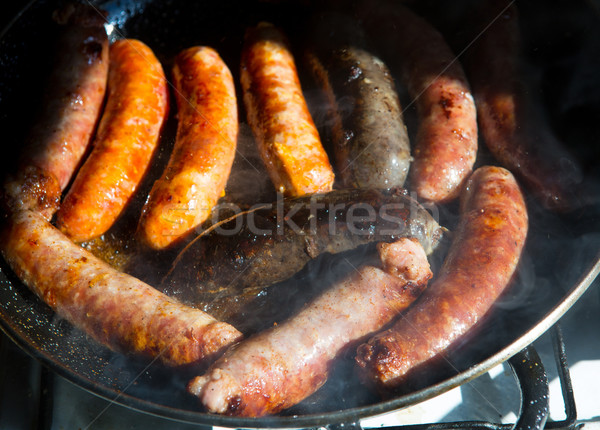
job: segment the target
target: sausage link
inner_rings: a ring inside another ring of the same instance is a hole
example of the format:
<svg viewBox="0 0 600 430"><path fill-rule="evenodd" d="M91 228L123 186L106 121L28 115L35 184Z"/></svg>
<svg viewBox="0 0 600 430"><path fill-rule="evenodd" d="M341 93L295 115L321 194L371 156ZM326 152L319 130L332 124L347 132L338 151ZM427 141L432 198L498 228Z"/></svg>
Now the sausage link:
<svg viewBox="0 0 600 430"><path fill-rule="evenodd" d="M242 335L231 325L218 321L200 310L183 305L139 280L116 270L72 242L35 211L17 211L2 228L0 247L3 256L18 277L60 316L66 319L98 341L115 350L158 358L167 365L180 365L199 362L210 359L225 347L238 340Z"/></svg>
<svg viewBox="0 0 600 430"><path fill-rule="evenodd" d="M501 0L485 3L484 10L480 11L477 24L471 27L488 26L468 51L466 65L473 87L481 130L486 146L498 161L520 178L546 208L559 211L569 210L573 208L576 185L582 176L580 168L535 109L530 89L526 88L519 64L521 46L517 7L512 3Z"/></svg>
<svg viewBox="0 0 600 430"><path fill-rule="evenodd" d="M114 223L135 191L147 169L159 141L160 132L168 110L168 94L167 83L161 65L148 46L137 40L125 39L114 42L110 48L110 61L107 105L101 120L92 152L78 173L57 214L56 225L68 236L77 242L89 240L106 232Z"/></svg>
<svg viewBox="0 0 600 430"><path fill-rule="evenodd" d="M383 268L366 265L329 289L289 320L242 342L231 349L203 375L192 380L189 385L190 392L199 397L204 406L211 412L248 416L258 416L277 412L296 404L319 389L326 381L334 360L344 348L380 328L412 303L421 292L432 275L424 250L416 240L405 238L391 244L380 244L380 257Z"/></svg>
<svg viewBox="0 0 600 430"><path fill-rule="evenodd" d="M196 238L178 255L163 283L164 287L199 304L219 318L229 322L236 321L236 326L241 328L254 310L256 296L264 295L270 286L293 276L313 259L325 253L337 254L370 243L382 241L388 242L403 237L417 238L428 255L434 252L445 232L429 212L402 190L385 191L362 189L348 189L290 199L282 199L264 208L238 214L222 223L218 223Z"/></svg>
<svg viewBox="0 0 600 430"><path fill-rule="evenodd" d="M180 53L176 58L173 73L178 111L178 129L174 149L168 164L161 178L155 182L143 211L138 233L144 243L155 249L166 248L210 217L211 210L224 191L235 156L238 130L237 104L233 79L229 69L214 50L208 47L192 47Z"/></svg>
<svg viewBox="0 0 600 430"><path fill-rule="evenodd" d="M18 173L6 183L4 189L10 205L19 208L40 210L49 220L58 208L62 191L67 187L88 146L102 108L108 72L108 38L103 26L104 18L95 9L82 5L70 5L56 14L63 28L57 42L55 63L48 81L40 115L29 134L23 153L18 164Z"/></svg>
<svg viewBox="0 0 600 430"><path fill-rule="evenodd" d="M463 69L439 32L423 19L397 3L387 7L374 8L369 4L365 11L369 27L386 42L389 58L400 58L404 78L410 95L417 107L418 117L418 128L410 176L411 186L422 198L432 202L445 202L458 197L463 186L472 171L477 155L477 132L476 109ZM390 34L394 42L389 44Z"/></svg>
<svg viewBox="0 0 600 430"><path fill-rule="evenodd" d="M434 283L422 294L418 300L390 329L379 334L358 348L356 360L368 380L373 382L382 391L390 391L400 386L410 373L432 358L441 356L449 346L460 338L483 317L509 283L517 266L526 237L528 226L528 218L525 203L519 187L511 173L503 168L486 166L475 171L467 184L461 200L461 219L447 257Z"/></svg>
<svg viewBox="0 0 600 430"><path fill-rule="evenodd" d="M289 196L295 196L332 190L334 174L303 96L294 61L283 34L271 24L261 22L258 26L247 31L241 62L241 80L245 105L249 124L253 130L261 155L273 182L277 190Z"/></svg>
<svg viewBox="0 0 600 430"><path fill-rule="evenodd" d="M331 121L331 132L337 169L345 187L386 189L403 186L408 173L410 162L410 146L395 85L387 66L378 58L362 48L351 45L323 51L317 48L308 55L311 70L327 96Z"/></svg>

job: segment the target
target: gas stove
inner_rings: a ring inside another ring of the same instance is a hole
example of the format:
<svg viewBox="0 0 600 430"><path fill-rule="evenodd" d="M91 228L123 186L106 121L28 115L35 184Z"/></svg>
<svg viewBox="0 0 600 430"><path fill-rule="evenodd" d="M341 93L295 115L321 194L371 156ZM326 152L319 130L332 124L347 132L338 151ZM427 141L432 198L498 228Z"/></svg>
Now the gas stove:
<svg viewBox="0 0 600 430"><path fill-rule="evenodd" d="M49 430L87 429L92 430L117 429L176 429L186 430L207 428L207 426L179 422L133 410L85 391L45 367L22 351L2 334L0 341L0 428L4 430L42 429ZM597 396L597 388L600 381L600 340L597 330L600 325L600 280L596 280L582 297L562 318L557 325L544 334L529 347L525 354L520 354L511 360L534 359L525 366L542 366L548 382L541 385L542 391L547 385L549 410L545 428L551 429L574 428L600 429L600 408ZM539 381L517 380L510 363L503 363L475 379L434 398L404 409L361 420L357 425L363 428L407 428L413 430L428 428L476 428L499 429L512 428L523 414L521 410L536 409L536 403L545 401L535 391L540 389ZM529 383L534 385L533 397L525 397L522 402L520 386L524 386L527 394ZM534 362L538 355L541 363Z"/></svg>

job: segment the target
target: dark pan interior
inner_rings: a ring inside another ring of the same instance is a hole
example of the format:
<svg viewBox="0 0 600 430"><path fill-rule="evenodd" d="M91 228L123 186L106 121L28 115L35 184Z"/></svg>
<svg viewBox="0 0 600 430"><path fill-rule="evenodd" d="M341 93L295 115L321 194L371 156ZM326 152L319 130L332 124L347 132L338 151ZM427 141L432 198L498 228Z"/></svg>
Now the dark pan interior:
<svg viewBox="0 0 600 430"><path fill-rule="evenodd" d="M301 404L277 416L257 420L210 415L200 410L196 401L185 393L184 386L195 370L168 371L155 363L141 361L112 352L94 342L56 315L21 284L3 261L0 265L0 323L4 331L24 349L55 371L95 394L142 411L184 421L230 427L301 427L352 421L398 408L431 397L468 380L509 358L534 340L555 322L585 290L600 269L600 206L597 168L600 150L600 91L590 76L600 76L600 57L599 14L590 1L558 2L541 14L542 2L527 2L522 8L523 21L529 23L528 46L532 66L537 74L547 115L555 130L581 162L586 178L582 184L580 205L568 214L558 215L542 210L533 199L528 199L530 214L530 233L516 283L502 298L482 325L447 355L446 365L433 372L424 372L406 391L391 399L382 399L360 384L354 374L351 357L341 360L326 386ZM107 11L113 38L127 37L140 39L152 47L168 72L174 55L182 49L197 44L214 46L229 66L238 85L240 48L245 27L261 20L271 21L284 28L290 37L293 47L300 48L308 30L305 23L322 3L305 1L246 1L194 2L182 0L152 1L123 1L97 2ZM43 88L45 74L51 64L54 27L49 18L57 4L47 1L31 3L5 32L0 43L0 128L3 132L1 166L3 171L9 170L34 116ZM420 12L431 15L433 21L443 26L445 13L433 1L414 5ZM440 214L452 224L454 207ZM240 105L240 119L245 122L245 113ZM173 140L167 127L165 140ZM308 94L312 90L309 82L304 89Z"/></svg>

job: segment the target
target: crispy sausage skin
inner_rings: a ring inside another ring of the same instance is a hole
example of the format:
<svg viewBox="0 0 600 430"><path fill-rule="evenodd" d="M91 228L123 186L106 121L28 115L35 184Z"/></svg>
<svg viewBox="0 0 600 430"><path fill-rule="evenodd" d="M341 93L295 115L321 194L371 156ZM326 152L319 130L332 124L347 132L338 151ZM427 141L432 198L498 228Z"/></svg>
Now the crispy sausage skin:
<svg viewBox="0 0 600 430"><path fill-rule="evenodd" d="M202 311L183 305L139 280L116 270L72 242L35 211L17 211L2 226L0 246L3 256L15 273L24 283L59 315L87 333L98 341L115 350L152 357L159 356L161 361L168 365L182 365L210 359L223 348L240 339L241 335L234 327L217 320Z"/></svg>
<svg viewBox="0 0 600 430"><path fill-rule="evenodd" d="M374 7L368 2L363 6L368 28L383 41L383 49L388 49L388 58L400 58L404 78L410 95L417 107L418 127L410 174L411 186L420 197L431 202L445 202L458 197L463 186L472 171L478 153L476 109L463 69L439 32L423 19L402 6L395 4L388 6ZM395 43L389 43L390 34Z"/></svg>
<svg viewBox="0 0 600 430"><path fill-rule="evenodd" d="M29 135L18 166L18 173L5 183L4 190L10 206L40 211L49 220L58 208L62 192L67 186L88 146L100 114L105 93L108 70L108 38L103 26L104 18L93 8L81 5L70 5L56 13L55 19L63 26L56 48L56 60L47 84L41 112Z"/></svg>
<svg viewBox="0 0 600 430"><path fill-rule="evenodd" d="M467 184L461 200L461 219L447 257L436 279L407 312L389 329L378 334L358 348L356 360L367 380L371 381L383 392L391 391L401 385L411 370L443 353L445 349L462 336L481 319L509 283L518 264L528 229L528 218L525 203L519 187L511 173L503 168L486 166L475 171Z"/></svg>
<svg viewBox="0 0 600 430"><path fill-rule="evenodd" d="M298 77L294 60L283 34L271 24L261 23L256 27L247 30L241 61L241 80L248 121L254 133L261 155L273 182L277 190L289 196L295 196L332 190L334 174L305 101Z"/></svg>
<svg viewBox="0 0 600 430"><path fill-rule="evenodd" d="M329 289L300 311L296 316L233 347L202 376L196 378L189 383L189 391L198 397L210 412L247 416L259 416L280 411L299 402L322 386L326 380L333 360L344 348L380 328L410 304L421 292L432 275L424 250L416 240L404 238L392 244L378 244L382 268L366 265Z"/></svg>
<svg viewBox="0 0 600 430"><path fill-rule="evenodd" d="M332 138L337 170L344 186L354 188L373 188L386 189L403 186L408 173L410 162L410 145L395 85L388 68L380 59L361 47L350 45L325 50L315 48L308 56L311 71L325 92L329 105Z"/></svg>
<svg viewBox="0 0 600 430"><path fill-rule="evenodd" d="M58 212L56 222L58 227L73 240L79 242L89 240L106 232L116 220L135 191L148 167L159 140L160 132L168 110L168 89L162 66L149 47L137 40L125 39L114 42L110 47L108 98L91 153L79 171Z"/></svg>
<svg viewBox="0 0 600 430"><path fill-rule="evenodd" d="M178 111L178 129L175 145L169 162L161 178L154 184L142 214L138 235L145 244L155 249L166 248L210 217L211 210L224 191L235 156L238 128L237 104L233 79L229 70L216 51L208 47L192 47L182 52L176 57L173 74Z"/></svg>
<svg viewBox="0 0 600 430"><path fill-rule="evenodd" d="M573 158L565 149L536 110L530 89L526 86L520 63L521 45L517 6L504 0L485 3L479 12L476 25L470 25L475 29L489 25L468 51L466 63L475 96L480 126L486 146L500 163L519 177L545 207L557 211L572 210L576 186L582 175L579 167Z"/></svg>

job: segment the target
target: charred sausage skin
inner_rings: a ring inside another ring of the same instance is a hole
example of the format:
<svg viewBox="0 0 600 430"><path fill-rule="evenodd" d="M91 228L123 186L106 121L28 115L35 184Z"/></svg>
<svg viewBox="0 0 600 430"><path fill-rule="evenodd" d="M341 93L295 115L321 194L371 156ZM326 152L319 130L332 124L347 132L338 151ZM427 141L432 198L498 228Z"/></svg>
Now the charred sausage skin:
<svg viewBox="0 0 600 430"><path fill-rule="evenodd" d="M331 129L337 171L343 186L353 188L373 188L386 189L403 186L408 173L410 162L410 146L399 100L391 74L386 65L380 59L361 47L349 45L333 49L321 50L316 48L308 55L310 67L315 78L323 89L328 100Z"/></svg>
<svg viewBox="0 0 600 430"><path fill-rule="evenodd" d="M264 22L247 30L241 60L241 80L248 121L253 131L262 158L266 166L272 181L278 191L290 196L296 196L332 190L334 174L305 101L299 80L294 59L283 34L273 25Z"/></svg>
<svg viewBox="0 0 600 430"><path fill-rule="evenodd" d="M144 356L157 357L165 364L174 366L201 362L212 358L225 347L238 340L242 336L234 327L222 322L199 310L183 305L139 280L114 269L74 243L34 211L17 211L6 220L0 233L0 247L3 256L17 276L37 295L60 315L101 343L115 350Z"/></svg>
<svg viewBox="0 0 600 430"><path fill-rule="evenodd" d="M297 403L316 391L326 381L334 359L344 348L385 325L396 315L410 305L421 292L432 275L424 250L416 240L404 238L390 244L380 244L380 267L365 265L323 293L292 318L237 345L228 351L224 357L213 365L206 374L191 381L189 385L190 392L199 397L204 406L211 412L247 416L259 416L280 411Z"/></svg>
<svg viewBox="0 0 600 430"><path fill-rule="evenodd" d="M378 334L358 348L356 360L366 378L383 392L394 391L420 365L444 353L445 349L460 338L486 314L510 282L519 261L528 230L528 218L525 203L519 187L511 173L504 168L485 166L475 171L467 184L461 200L461 219L447 257L436 279L407 312L389 329Z"/></svg>
<svg viewBox="0 0 600 430"><path fill-rule="evenodd" d="M155 182L143 211L138 232L142 242L154 249L162 249L170 246L203 222L210 216L211 210L224 191L235 156L238 128L237 104L233 79L229 70L216 51L208 47L192 47L181 52L176 58L173 70L173 76L178 112L178 128L175 145L169 162L161 178Z"/></svg>
<svg viewBox="0 0 600 430"><path fill-rule="evenodd" d="M391 191L352 189L282 200L250 212L243 212L224 222L215 224L185 247L177 257L163 283L164 288L191 296L191 300L221 319L228 321L242 313L246 305L262 291L277 282L288 279L302 269L308 262L324 253L337 253L350 250L369 243L395 240L401 237L413 237L418 239L428 255L433 253L445 231L428 211L401 189ZM235 303L230 303L232 296L237 296Z"/></svg>
<svg viewBox="0 0 600 430"><path fill-rule="evenodd" d="M48 220L58 209L62 192L67 187L88 146L100 115L106 88L108 69L108 40L104 25L104 17L92 7L72 4L56 12L55 18L62 26L57 44L55 62L47 84L41 112L28 137L18 165L18 173L5 183L4 191L10 206L41 211Z"/></svg>
<svg viewBox="0 0 600 430"><path fill-rule="evenodd" d="M100 236L112 226L136 190L150 164L154 152L158 144L161 130L168 111L168 89L162 66L150 48L140 41L129 39L115 41L110 47L110 57L108 97L91 153L79 171L57 214L56 225L74 241L81 242Z"/></svg>
<svg viewBox="0 0 600 430"><path fill-rule="evenodd" d="M367 26L379 41L385 42L383 47L389 58L399 58L403 79L410 95L417 107L418 125L410 176L410 187L416 191L420 197L431 202L442 203L457 198L472 170L476 159L478 143L476 109L464 71L441 34L423 19L404 7L387 2L380 7L374 7L369 3L363 3L361 10L365 13ZM389 36L393 35L394 43L389 43Z"/></svg>

